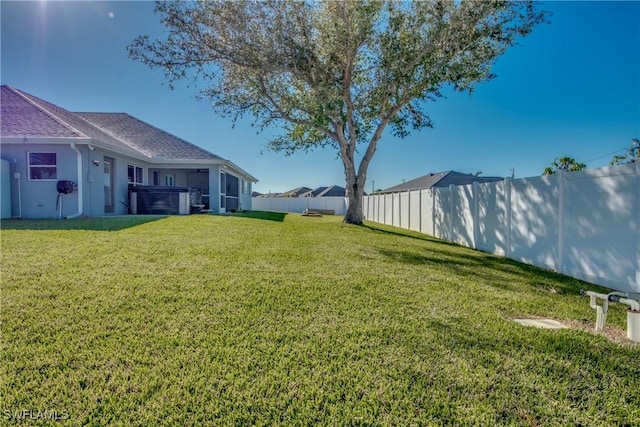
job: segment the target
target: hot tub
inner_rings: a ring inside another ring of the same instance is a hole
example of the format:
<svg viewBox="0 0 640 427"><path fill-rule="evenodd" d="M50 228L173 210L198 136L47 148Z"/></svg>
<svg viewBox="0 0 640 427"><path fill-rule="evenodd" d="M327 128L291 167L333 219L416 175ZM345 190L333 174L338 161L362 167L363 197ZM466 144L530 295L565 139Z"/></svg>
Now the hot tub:
<svg viewBox="0 0 640 427"><path fill-rule="evenodd" d="M130 199L130 208L131 214L138 215L150 214L155 215L185 215L190 213L190 206L189 187L147 186L134 186L129 189Z"/></svg>

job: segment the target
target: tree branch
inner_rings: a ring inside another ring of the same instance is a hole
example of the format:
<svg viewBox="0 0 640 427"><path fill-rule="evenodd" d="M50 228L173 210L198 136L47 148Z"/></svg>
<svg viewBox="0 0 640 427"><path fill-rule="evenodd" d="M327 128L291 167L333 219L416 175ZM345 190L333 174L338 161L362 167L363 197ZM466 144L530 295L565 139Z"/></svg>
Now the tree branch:
<svg viewBox="0 0 640 427"><path fill-rule="evenodd" d="M337 141L340 142L338 135L327 128L319 126L308 120L294 118L284 111L280 105L270 94L264 82L263 76L258 78L260 89L262 94L272 107L274 111L278 113L278 117L291 123L298 125L308 126L323 133L328 137Z"/></svg>

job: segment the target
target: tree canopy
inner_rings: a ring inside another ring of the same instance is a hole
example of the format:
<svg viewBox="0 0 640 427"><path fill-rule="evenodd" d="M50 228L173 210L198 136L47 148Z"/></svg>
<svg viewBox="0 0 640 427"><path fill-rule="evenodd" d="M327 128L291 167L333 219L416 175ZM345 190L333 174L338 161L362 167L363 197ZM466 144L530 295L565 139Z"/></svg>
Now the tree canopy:
<svg viewBox="0 0 640 427"><path fill-rule="evenodd" d="M412 131L433 126L426 109L429 103L441 98L443 88L449 86L459 91L472 91L477 84L494 78L491 68L498 57L545 19L547 14L532 1L327 1L309 2L277 0L246 1L158 2L155 9L168 31L166 40L153 40L148 36L139 36L129 47L130 56L154 68L163 69L170 83L180 79L192 79L204 85L199 94L209 99L217 113L236 119L246 114L251 115L260 129L277 124L283 131L269 142L269 148L289 154L326 146L335 147L343 163L349 204L345 222L362 223L361 203L368 166L387 127L395 137L405 137Z"/></svg>
<svg viewBox="0 0 640 427"><path fill-rule="evenodd" d="M586 164L578 162L573 158L564 156L566 157L555 158L551 165L551 166L545 168L542 175L549 175L554 174L558 171L563 170L561 171L571 172L578 171L586 169Z"/></svg>
<svg viewBox="0 0 640 427"><path fill-rule="evenodd" d="M624 154L620 155L615 155L611 161L609 165L619 165L623 164L634 163L640 160L640 140L636 138L633 138L630 145L626 150Z"/></svg>

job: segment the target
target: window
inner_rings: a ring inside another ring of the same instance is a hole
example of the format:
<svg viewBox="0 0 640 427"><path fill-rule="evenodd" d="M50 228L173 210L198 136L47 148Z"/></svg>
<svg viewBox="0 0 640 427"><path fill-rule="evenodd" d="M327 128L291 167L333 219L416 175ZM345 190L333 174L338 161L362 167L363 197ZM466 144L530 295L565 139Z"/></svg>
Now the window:
<svg viewBox="0 0 640 427"><path fill-rule="evenodd" d="M143 168L141 167L136 166L132 165L128 165L128 179L129 183L132 183L137 185L140 184L140 185L144 183L143 180Z"/></svg>
<svg viewBox="0 0 640 427"><path fill-rule="evenodd" d="M239 179L236 177L232 175L228 174L226 174L226 189L224 193L229 197L229 196L234 197L238 197L239 195Z"/></svg>
<svg viewBox="0 0 640 427"><path fill-rule="evenodd" d="M174 175L172 174L167 174L165 177L165 185L168 186L174 186Z"/></svg>
<svg viewBox="0 0 640 427"><path fill-rule="evenodd" d="M57 157L56 153L28 153L29 180L57 180Z"/></svg>
<svg viewBox="0 0 640 427"><path fill-rule="evenodd" d="M115 186L114 165L114 158L104 157L103 161L104 169L104 213L114 213L114 190Z"/></svg>
<svg viewBox="0 0 640 427"><path fill-rule="evenodd" d="M157 171L153 171L153 185L159 185L159 172Z"/></svg>
<svg viewBox="0 0 640 427"><path fill-rule="evenodd" d="M227 184L226 183L226 173L222 172L220 174L220 192L221 194L225 194L226 192L226 188Z"/></svg>

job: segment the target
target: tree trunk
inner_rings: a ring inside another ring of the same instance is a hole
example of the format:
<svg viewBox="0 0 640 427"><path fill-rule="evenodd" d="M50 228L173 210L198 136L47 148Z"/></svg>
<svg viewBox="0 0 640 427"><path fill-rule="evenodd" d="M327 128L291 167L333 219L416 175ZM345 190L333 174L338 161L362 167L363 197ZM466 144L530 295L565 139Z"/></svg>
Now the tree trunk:
<svg viewBox="0 0 640 427"><path fill-rule="evenodd" d="M362 225L363 221L362 199L363 197L365 181L360 182L360 181L355 174L347 174L347 183L346 194L348 201L348 207L343 222L347 224L351 224Z"/></svg>

